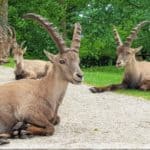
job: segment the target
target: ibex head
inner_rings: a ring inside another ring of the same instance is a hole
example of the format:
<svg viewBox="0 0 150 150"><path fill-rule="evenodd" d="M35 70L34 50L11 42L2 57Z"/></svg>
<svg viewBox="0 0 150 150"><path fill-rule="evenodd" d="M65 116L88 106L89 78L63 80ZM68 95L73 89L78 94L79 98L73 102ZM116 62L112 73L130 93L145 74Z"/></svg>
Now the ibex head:
<svg viewBox="0 0 150 150"><path fill-rule="evenodd" d="M79 56L79 52L81 36L81 27L79 23L75 23L74 31L72 40L71 47L68 48L65 43L63 39L59 34L57 31L48 20L39 15L33 14L34 13L29 13L25 15L24 14L24 18L31 18L36 20L44 27L45 27L48 32L55 43L58 49L59 49L59 53L56 55L54 55L46 51L44 51L44 52L57 69L59 69L60 73L61 76L66 80L74 84L77 84L81 82L83 77L83 74L80 68L79 63L80 63Z"/></svg>
<svg viewBox="0 0 150 150"><path fill-rule="evenodd" d="M122 41L118 33L116 28L114 26L113 32L114 30L115 39L117 46L117 55L118 57L116 62L116 66L118 67L122 67L126 66L126 63L127 65L134 56L135 58L135 54L142 49L142 46L141 46L137 48L131 48L132 43L134 39L136 39L138 33L142 26L143 27L145 24L150 23L150 21L144 21L140 23L136 26L136 27L132 29L131 34L129 35L124 43L122 43Z"/></svg>
<svg viewBox="0 0 150 150"><path fill-rule="evenodd" d="M20 64L18 63L22 62L24 53L26 52L27 47L23 48L23 46L25 42L22 42L20 46L16 41L13 46L13 53L14 59L16 64Z"/></svg>

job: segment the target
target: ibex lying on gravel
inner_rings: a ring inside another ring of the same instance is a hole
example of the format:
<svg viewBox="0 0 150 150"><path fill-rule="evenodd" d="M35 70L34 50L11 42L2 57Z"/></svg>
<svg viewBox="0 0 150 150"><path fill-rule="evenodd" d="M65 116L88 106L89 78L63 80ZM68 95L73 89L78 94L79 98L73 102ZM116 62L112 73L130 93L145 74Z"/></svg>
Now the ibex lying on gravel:
<svg viewBox="0 0 150 150"><path fill-rule="evenodd" d="M123 44L121 39L116 29L114 28L115 39L118 46L117 49L117 53L118 57L116 62L116 66L119 67L125 67L125 71L122 83L121 84L111 85L104 87L94 87L90 88L91 92L95 93L100 92L109 91L126 88L138 89L145 90L150 90L150 62L142 61L137 61L135 57L135 54L139 51L140 51L142 47L136 48L131 48L131 45L133 41L136 37L140 29L146 24L150 23L150 21L144 21L140 23L136 26L136 27L132 29L130 36L128 36L126 42Z"/></svg>
<svg viewBox="0 0 150 150"><path fill-rule="evenodd" d="M25 130L33 135L52 135L54 132L54 125L58 123L59 119L57 112L60 105L62 101L64 96L69 82L74 84L78 84L82 82L83 73L80 69L79 64L79 54L80 41L81 27L79 23L76 23L73 35L72 43L70 48L66 47L64 40L60 37L56 30L53 28L52 23L49 23L47 19L43 18L42 16L31 13L24 15L24 18L31 18L38 21L48 32L56 44L61 53L54 55L47 52L46 53L49 59L52 63L51 69L48 74L44 77L38 80L27 79L9 83L0 86L0 130L1 144L5 142L1 140L11 136L13 127L19 122L23 122L31 125Z"/></svg>
<svg viewBox="0 0 150 150"><path fill-rule="evenodd" d="M25 78L28 79L37 79L43 77L47 74L48 70L51 65L51 63L47 61L37 60L32 60L24 59L23 56L26 50L26 48L23 48L23 43L20 45L17 44L17 45L13 50L14 59L16 64L16 67L14 72L15 74L15 79L17 80Z"/></svg>

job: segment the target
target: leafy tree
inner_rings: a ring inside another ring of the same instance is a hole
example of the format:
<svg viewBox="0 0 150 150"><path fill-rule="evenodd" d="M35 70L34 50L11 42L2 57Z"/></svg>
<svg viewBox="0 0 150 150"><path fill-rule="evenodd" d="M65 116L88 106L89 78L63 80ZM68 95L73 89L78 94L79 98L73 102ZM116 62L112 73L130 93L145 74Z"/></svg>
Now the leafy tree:
<svg viewBox="0 0 150 150"><path fill-rule="evenodd" d="M116 56L115 51L116 47L112 31L112 25L116 26L123 40L128 36L132 27L141 21L146 20L150 20L150 14L149 16L150 8L150 0L86 0L41 0L36 0L32 1L28 0L9 0L9 21L11 25L15 27L17 34L17 38L19 42L25 40L28 48L26 55L26 57L37 58L45 58L45 57L42 51L45 49L49 50L55 53L57 49L47 33L44 29L39 27L38 23L31 21L22 19L22 15L28 12L33 12L41 15L47 18L57 26L69 45L72 36L73 24L76 22L80 22L83 28L82 37L81 48L80 52L81 60L82 65L86 66L97 65L109 65L114 64ZM144 57L145 54L150 54L150 44L148 41L150 37L150 32L148 24L142 30L139 34L138 38L133 44L134 47L138 46L143 45L143 49L141 53ZM149 59L148 57L145 58Z"/></svg>

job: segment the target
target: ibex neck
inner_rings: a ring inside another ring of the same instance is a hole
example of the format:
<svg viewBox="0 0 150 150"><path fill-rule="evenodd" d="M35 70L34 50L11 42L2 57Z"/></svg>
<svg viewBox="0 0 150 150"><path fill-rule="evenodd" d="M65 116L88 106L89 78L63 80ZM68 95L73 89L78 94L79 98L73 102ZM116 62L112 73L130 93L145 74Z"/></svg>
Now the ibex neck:
<svg viewBox="0 0 150 150"><path fill-rule="evenodd" d="M131 88L134 88L138 86L139 81L141 80L140 75L140 74L137 62L134 56L126 66L125 69L125 75L124 80L129 84L127 85Z"/></svg>
<svg viewBox="0 0 150 150"><path fill-rule="evenodd" d="M21 74L24 67L23 61L20 62L16 64L17 74Z"/></svg>
<svg viewBox="0 0 150 150"><path fill-rule="evenodd" d="M17 67L19 68L23 68L24 66L23 59L19 60L16 64Z"/></svg>
<svg viewBox="0 0 150 150"><path fill-rule="evenodd" d="M135 58L136 57L132 57L130 61L127 63L125 68L125 72L131 72L135 73L136 70L137 72L137 62Z"/></svg>
<svg viewBox="0 0 150 150"><path fill-rule="evenodd" d="M55 102L60 103L64 96L68 85L68 82L67 81L63 79L62 74L59 69L55 66L53 65L47 76L42 79L41 82L41 89L42 87L45 91L43 92L45 93L44 96L45 96L49 99L47 100L53 101L57 101Z"/></svg>

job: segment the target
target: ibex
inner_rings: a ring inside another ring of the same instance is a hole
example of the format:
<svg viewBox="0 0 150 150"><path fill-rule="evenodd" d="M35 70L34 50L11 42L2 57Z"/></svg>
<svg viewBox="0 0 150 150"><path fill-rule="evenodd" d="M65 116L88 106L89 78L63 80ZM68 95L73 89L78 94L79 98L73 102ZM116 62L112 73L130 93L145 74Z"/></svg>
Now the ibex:
<svg viewBox="0 0 150 150"><path fill-rule="evenodd" d="M27 47L23 48L24 42L23 42L19 45L17 42L16 37L16 33L14 29L12 27L13 37L13 46L12 44L13 52L12 50L14 58L16 65L15 72L14 70L15 78L16 80L23 79L23 78L30 79L35 79L43 77L47 74L48 70L51 65L51 63L47 61L37 60L32 60L24 59L24 57L23 56L26 51Z"/></svg>
<svg viewBox="0 0 150 150"><path fill-rule="evenodd" d="M56 55L51 54L46 52L48 58L52 63L51 69L46 76L38 80L27 79L16 81L2 85L0 87L0 137L2 137L1 142L4 137L11 137L13 127L19 122L23 122L31 125L25 130L33 135L52 135L54 132L54 125L59 122L59 118L57 113L66 91L69 82L73 84L78 84L82 82L83 73L80 69L79 64L79 51L81 36L81 27L79 23L75 23L75 26L71 46L70 48L67 47L62 37L58 33L49 21L41 16L33 13L29 13L25 15L24 14L24 18L31 18L39 22L48 32L58 48L60 52Z"/></svg>
<svg viewBox="0 0 150 150"><path fill-rule="evenodd" d="M10 53L10 49L12 48L13 40L12 42L13 37L13 33L11 28L10 26L6 26L4 30L4 27L0 26L0 63L4 63L8 61L9 60L7 60Z"/></svg>
<svg viewBox="0 0 150 150"><path fill-rule="evenodd" d="M32 60L24 59L24 57L23 56L26 51L26 48L23 48L23 43L20 45L19 46L16 42L16 45L13 50L14 59L16 64L16 67L14 72L15 76L16 81L17 80L25 78L28 79L37 79L45 76L47 73L49 69L50 66L51 68L51 63L47 61L37 60Z"/></svg>
<svg viewBox="0 0 150 150"><path fill-rule="evenodd" d="M144 21L140 23L136 26L136 27L132 29L131 33L127 38L127 39L124 44L123 44L121 39L116 29L114 28L115 39L118 47L117 48L117 53L118 57L116 63L116 67L125 67L125 71L122 83L121 84L111 85L104 87L94 87L90 88L91 92L95 93L99 92L110 91L120 89L125 89L127 88L145 90L150 90L150 62L142 61L137 61L134 55L142 49L142 46L137 48L131 48L131 45L133 41L136 37L140 29L146 24L150 23L150 21Z"/></svg>

